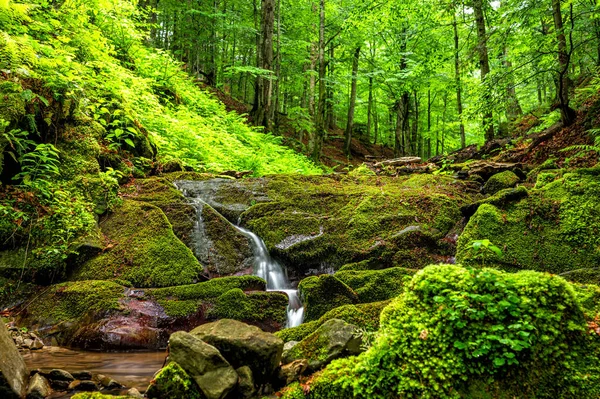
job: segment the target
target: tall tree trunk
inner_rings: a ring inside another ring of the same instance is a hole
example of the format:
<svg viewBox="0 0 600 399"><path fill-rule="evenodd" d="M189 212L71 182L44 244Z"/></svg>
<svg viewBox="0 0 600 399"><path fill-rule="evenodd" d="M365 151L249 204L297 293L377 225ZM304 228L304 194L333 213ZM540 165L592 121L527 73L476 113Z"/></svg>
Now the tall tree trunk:
<svg viewBox="0 0 600 399"><path fill-rule="evenodd" d="M560 0L552 0L553 17L556 34L558 49L558 63L559 71L557 79L557 97L558 107L561 113L561 120L566 127L574 122L576 115L575 111L569 106L570 99L569 94L570 85L568 73L571 55L568 51L562 16Z"/></svg>
<svg viewBox="0 0 600 399"><path fill-rule="evenodd" d="M276 70L275 77L276 75L275 88L275 100L274 105L271 109L271 115L270 120L275 122L276 129L278 129L279 125L280 100L281 94L281 62L282 64L281 56L282 58L281 51L281 0L277 0L277 41L276 64Z"/></svg>
<svg viewBox="0 0 600 399"><path fill-rule="evenodd" d="M356 102L357 90L357 79L359 63L360 52L361 48L357 47L355 50L353 59L352 68L352 74L351 91L348 112L347 124L345 132L345 144L344 149L346 156L350 157L352 135L354 120L355 106Z"/></svg>
<svg viewBox="0 0 600 399"><path fill-rule="evenodd" d="M372 123L373 117L372 119L373 105L373 78L371 75L369 78L369 90L368 97L367 120L367 139L370 143L371 137L372 127ZM375 144L377 143L377 139L375 136L374 143Z"/></svg>
<svg viewBox="0 0 600 399"><path fill-rule="evenodd" d="M312 43L310 51L310 69L309 86L309 90L308 107L310 115L314 117L316 122L316 108L315 104L316 94L316 66L318 62L319 58L319 53L317 48L318 44Z"/></svg>
<svg viewBox="0 0 600 399"><path fill-rule="evenodd" d="M273 63L273 44L274 16L275 0L262 0L262 4L261 11L262 15L261 22L261 38L259 52L261 53L260 58L261 64L258 66L265 70L272 71ZM271 76L267 77L263 75L257 77L256 84L256 92L253 119L255 124L263 126L268 133L272 131L271 109L272 105L272 92L273 80Z"/></svg>
<svg viewBox="0 0 600 399"><path fill-rule="evenodd" d="M465 126L462 117L463 113L462 94L462 85L460 73L460 51L458 29L457 25L456 14L453 9L453 20L454 40L454 44L455 76L456 93L457 105L457 109L459 121L459 129L461 144L461 148L465 148L466 146Z"/></svg>
<svg viewBox="0 0 600 399"><path fill-rule="evenodd" d="M520 105L516 92L515 85L510 72L512 68L512 63L508 57L508 48L504 47L503 64L507 74L508 74L508 85L506 91L507 98L508 102L507 107L507 118L509 122L513 122L524 113Z"/></svg>
<svg viewBox="0 0 600 399"><path fill-rule="evenodd" d="M486 82L486 78L490 71L487 43L486 25L483 7L483 0L473 0L473 7L477 29L478 43L477 47L481 72L481 79L484 86ZM483 120L483 124L485 132L485 137L486 141L490 141L494 139L493 115L491 111L484 111ZM489 107L489 95L484 95L484 107Z"/></svg>
<svg viewBox="0 0 600 399"><path fill-rule="evenodd" d="M333 80L334 82L335 66L335 48L333 40L329 48L329 58L328 62L329 80L329 84L325 87L327 87L326 94L327 100L326 107L327 111L326 122L326 127L332 130L336 128L335 114L334 111L334 94L335 90Z"/></svg>
<svg viewBox="0 0 600 399"><path fill-rule="evenodd" d="M325 56L325 0L320 0L320 4L319 8L320 12L319 17L319 55L318 59L319 67L319 99L316 120L315 139L315 143L312 156L313 160L318 163L320 160L324 136L325 136L325 102L326 98L325 75L326 71Z"/></svg>
<svg viewBox="0 0 600 399"><path fill-rule="evenodd" d="M421 154L421 141L419 138L419 100L417 91L416 90L413 92L414 110L414 121L412 127L412 137L411 139L413 155L420 156Z"/></svg>
<svg viewBox="0 0 600 399"><path fill-rule="evenodd" d="M432 106L431 95L431 89L428 89L428 95L427 116L427 122L428 142L428 158L431 158L431 110Z"/></svg>

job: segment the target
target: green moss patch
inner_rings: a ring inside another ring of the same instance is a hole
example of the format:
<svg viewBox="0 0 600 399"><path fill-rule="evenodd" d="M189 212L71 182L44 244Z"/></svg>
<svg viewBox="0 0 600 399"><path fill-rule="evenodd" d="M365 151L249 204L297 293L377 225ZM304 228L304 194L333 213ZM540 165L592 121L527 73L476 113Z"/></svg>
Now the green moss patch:
<svg viewBox="0 0 600 399"><path fill-rule="evenodd" d="M146 396L151 399L162 399L166 398L175 399L200 399L204 397L194 380L175 362L171 362L159 372L151 382L146 392Z"/></svg>
<svg viewBox="0 0 600 399"><path fill-rule="evenodd" d="M504 189L512 188L517 185L520 180L518 176L514 172L510 171L503 171L505 172L498 173L489 178L484 187L484 191L489 194L494 194Z"/></svg>
<svg viewBox="0 0 600 399"><path fill-rule="evenodd" d="M337 272L334 276L354 290L358 296L359 301L363 303L387 300L395 297L402 293L404 284L411 279L415 272L415 270L400 268L388 268L390 269L357 271L351 270Z"/></svg>
<svg viewBox="0 0 600 399"><path fill-rule="evenodd" d="M331 275L322 275L309 277L301 281L298 287L300 298L304 306L304 317L305 321L311 321L316 320L330 310L343 305L358 303L358 296L351 288L335 277Z"/></svg>
<svg viewBox="0 0 600 399"><path fill-rule="evenodd" d="M107 240L107 250L99 256L85 263L73 274L72 279L76 280L97 279L122 279L130 281L135 287L160 287L194 283L202 272L202 267L189 249L174 234L171 226L163 212L155 206L128 200L118 209L106 219L101 222L100 226Z"/></svg>

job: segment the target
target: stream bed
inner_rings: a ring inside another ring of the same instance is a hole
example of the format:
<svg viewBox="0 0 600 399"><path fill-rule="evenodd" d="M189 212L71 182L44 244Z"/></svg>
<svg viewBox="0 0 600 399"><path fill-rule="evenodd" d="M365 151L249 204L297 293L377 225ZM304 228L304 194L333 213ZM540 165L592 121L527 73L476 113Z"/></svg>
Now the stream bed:
<svg viewBox="0 0 600 399"><path fill-rule="evenodd" d="M166 351L156 352L141 351L127 352L97 352L74 350L58 347L45 347L41 350L22 353L28 368L48 370L57 368L71 372L84 371L89 371L95 374L103 374L130 388L135 388L142 392L146 390L155 373L162 367L166 356ZM53 398L69 397L73 394L53 396Z"/></svg>

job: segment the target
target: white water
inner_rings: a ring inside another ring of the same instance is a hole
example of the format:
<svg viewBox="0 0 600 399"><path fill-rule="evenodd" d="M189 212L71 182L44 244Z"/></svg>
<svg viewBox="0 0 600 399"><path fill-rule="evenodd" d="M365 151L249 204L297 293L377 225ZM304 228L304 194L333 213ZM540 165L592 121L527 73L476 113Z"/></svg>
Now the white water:
<svg viewBox="0 0 600 399"><path fill-rule="evenodd" d="M250 231L241 227L235 226L239 231L250 239L254 254L254 274L264 279L267 283L267 291L281 291L287 294L289 301L287 311L287 327L296 327L302 323L304 314L304 309L298 295L297 290L292 289L286 275L285 271L279 263L271 257L262 239Z"/></svg>

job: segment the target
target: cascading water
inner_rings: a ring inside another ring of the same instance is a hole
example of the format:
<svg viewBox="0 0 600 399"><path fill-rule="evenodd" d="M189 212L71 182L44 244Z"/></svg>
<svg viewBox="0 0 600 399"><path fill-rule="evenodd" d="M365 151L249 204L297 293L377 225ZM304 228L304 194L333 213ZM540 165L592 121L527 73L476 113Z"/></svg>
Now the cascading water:
<svg viewBox="0 0 600 399"><path fill-rule="evenodd" d="M239 231L250 239L254 254L254 274L264 279L267 283L267 291L281 291L286 293L289 300L287 312L287 327L294 327L300 325L303 320L304 309L298 295L297 290L291 288L285 272L281 265L271 257L262 239L250 231L241 227L235 226Z"/></svg>
<svg viewBox="0 0 600 399"><path fill-rule="evenodd" d="M238 225L233 225L237 230L250 240L254 258L253 273L267 281L266 287L268 291L275 291L284 292L288 295L287 323L286 327L294 327L303 323L304 309L296 290L292 288L284 268L274 259L270 255L266 246L262 239L252 232ZM208 257L211 244L204 234L204 223L202 219L202 206L207 205L214 206L218 205L213 197L216 186L225 183L215 179L211 181L200 182L182 181L176 183L176 187L182 191L195 205L197 209L197 220L193 235L194 252L201 261Z"/></svg>

